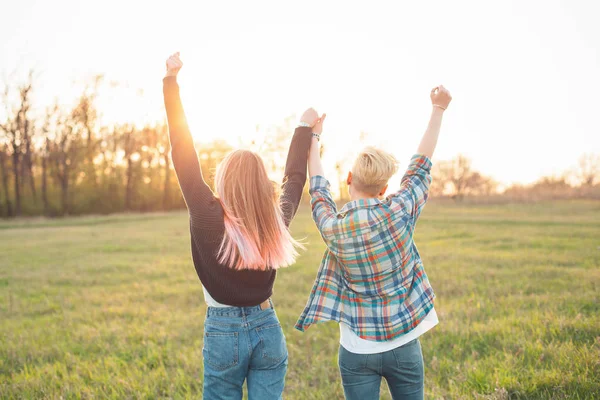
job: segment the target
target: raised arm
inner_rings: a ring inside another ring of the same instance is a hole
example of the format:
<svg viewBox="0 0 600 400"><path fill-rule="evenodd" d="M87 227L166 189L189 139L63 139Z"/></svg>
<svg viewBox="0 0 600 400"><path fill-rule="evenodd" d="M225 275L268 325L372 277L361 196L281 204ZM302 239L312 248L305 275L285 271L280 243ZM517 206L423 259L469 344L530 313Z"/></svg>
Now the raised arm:
<svg viewBox="0 0 600 400"><path fill-rule="evenodd" d="M290 145L286 162L284 177L282 186L281 207L286 227L290 224L297 211L307 177L307 161L309 149L311 143L312 131L318 119L318 113L313 109L309 107L302 115L299 125L296 129Z"/></svg>
<svg viewBox="0 0 600 400"><path fill-rule="evenodd" d="M214 212L214 195L208 186L204 181L191 134L187 122L180 97L177 75L183 64L179 58L179 53L174 53L167 61L167 72L163 82L163 91L169 129L169 138L171 146L171 156L182 192L192 221L205 222L222 216Z"/></svg>
<svg viewBox="0 0 600 400"><path fill-rule="evenodd" d="M440 131L443 114L452 99L451 95L447 89L440 85L432 90L430 94L432 105L432 112L428 126L417 150L417 154L413 156L405 173L401 181L401 189L391 197L399 198L402 205L412 217L416 219L419 215L428 197L429 188L431 183L431 169L432 165L431 161L437 142Z"/></svg>
<svg viewBox="0 0 600 400"><path fill-rule="evenodd" d="M441 85L432 90L430 95L432 103L432 111L428 126L418 148L417 153L421 155L424 155L431 159L436 147L441 126L443 114L450 102L452 98L448 90Z"/></svg>
<svg viewBox="0 0 600 400"><path fill-rule="evenodd" d="M324 177L323 167L321 161L320 140L320 136L322 132L323 124L327 114L323 114L317 121L313 129L314 136L313 136L309 154L308 167L309 171L309 175L311 178L318 175Z"/></svg>
<svg viewBox="0 0 600 400"><path fill-rule="evenodd" d="M321 160L320 136L322 132L324 122L327 114L323 114L317 121L313 129L313 136L309 154L309 159L308 164L310 179L310 189L312 212L313 218L326 244L335 252L335 247L331 241L335 238L335 234L339 232L337 224L337 208L330 190L330 182L325 178Z"/></svg>

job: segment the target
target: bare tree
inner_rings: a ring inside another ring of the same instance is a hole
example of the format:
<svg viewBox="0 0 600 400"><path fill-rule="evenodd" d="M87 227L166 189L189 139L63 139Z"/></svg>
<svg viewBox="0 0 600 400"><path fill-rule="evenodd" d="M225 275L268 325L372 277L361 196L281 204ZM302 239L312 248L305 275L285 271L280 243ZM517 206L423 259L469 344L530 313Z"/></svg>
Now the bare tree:
<svg viewBox="0 0 600 400"><path fill-rule="evenodd" d="M446 178L445 173L442 169L444 163L435 162L432 167L431 174L433 178L429 190L429 195L433 198L441 197L445 195L448 182Z"/></svg>
<svg viewBox="0 0 600 400"><path fill-rule="evenodd" d="M6 216L10 218L13 214L12 205L10 198L9 192L8 171L8 166L6 165L6 161L8 158L8 146L4 145L3 147L0 147L0 173L2 180L2 186L5 198L4 203L6 207Z"/></svg>
<svg viewBox="0 0 600 400"><path fill-rule="evenodd" d="M125 210L131 210L134 191L134 170L141 157L140 152L143 141L142 141L138 130L132 125L124 125L119 128L122 146L124 153L124 158L126 163L125 204Z"/></svg>
<svg viewBox="0 0 600 400"><path fill-rule="evenodd" d="M44 215L48 215L50 210L48 198L48 187L47 182L49 158L51 145L50 144L50 139L46 138L42 147L41 155L42 177L42 198L44 213Z"/></svg>
<svg viewBox="0 0 600 400"><path fill-rule="evenodd" d="M109 187L115 182L111 182L116 178L117 173L116 162L118 152L120 144L119 132L117 132L117 127L111 126L113 127L102 127L99 131L99 137L97 147L96 149L99 154L99 163L97 167L100 170L97 174L105 186Z"/></svg>
<svg viewBox="0 0 600 400"><path fill-rule="evenodd" d="M96 137L97 133L97 127L96 129L98 115L95 103L98 93L99 87L103 79L103 75L97 75L94 79L92 84L87 86L79 98L78 103L72 114L73 119L78 125L85 142L85 171L87 179L95 186L97 185L96 169L94 165L94 160L96 153L98 142Z"/></svg>
<svg viewBox="0 0 600 400"><path fill-rule="evenodd" d="M15 197L15 215L17 216L21 214L20 179L20 171L19 167L20 163L21 141L21 134L17 127L16 118L14 114L14 110L10 107L10 93L9 86L5 84L5 89L3 93L3 102L5 106L6 117L6 121L0 125L0 129L4 132L4 135L9 144L11 150Z"/></svg>
<svg viewBox="0 0 600 400"><path fill-rule="evenodd" d="M581 156L579 160L577 172L577 176L583 186L592 186L600 180L600 155L596 155L587 153Z"/></svg>
<svg viewBox="0 0 600 400"><path fill-rule="evenodd" d="M0 132L4 133L5 140L9 143L12 162L12 168L14 188L15 204L15 215L20 215L22 210L22 190L23 184L29 181L31 194L35 200L37 197L33 171L34 157L33 134L34 123L30 115L31 105L31 97L33 86L33 70L28 73L28 79L23 83L16 87L16 91L19 95L13 95L9 84L5 84L2 98L5 109L6 119L4 123L0 124Z"/></svg>
<svg viewBox="0 0 600 400"><path fill-rule="evenodd" d="M439 181L436 185L436 194L442 194L449 187L451 187L454 198L461 199L467 195L490 195L496 190L497 184L490 178L482 175L472 169L471 162L468 158L462 155L458 155L455 159L448 161L443 161L438 164L434 171L435 179Z"/></svg>
<svg viewBox="0 0 600 400"><path fill-rule="evenodd" d="M33 71L30 71L27 82L22 85L19 89L20 99L16 122L17 128L21 132L23 154L21 166L21 175L25 184L26 179L29 183L30 190L34 200L37 201L37 195L33 171L34 157L33 135L34 131L34 122L30 116L31 104L31 97L33 85Z"/></svg>
<svg viewBox="0 0 600 400"><path fill-rule="evenodd" d="M60 114L55 125L53 140L50 141L49 158L53 165L53 176L55 180L60 186L62 211L63 215L69 214L71 210L70 196L70 189L75 177L75 172L85 155L85 147L81 133L77 126L77 122L72 120L71 115L65 116Z"/></svg>
<svg viewBox="0 0 600 400"><path fill-rule="evenodd" d="M60 113L57 105L52 108L47 108L42 129L42 133L45 139L44 140L40 147L40 153L42 172L42 198L44 213L44 215L49 215L48 186L47 182L52 146L50 139L51 132L56 128L55 119Z"/></svg>
<svg viewBox="0 0 600 400"><path fill-rule="evenodd" d="M471 169L471 161L462 155L458 155L454 160L439 162L439 171L442 182L447 182L452 185L454 194L457 198L461 198L464 196L467 185L468 179L472 172Z"/></svg>
<svg viewBox="0 0 600 400"><path fill-rule="evenodd" d="M467 178L465 194L475 196L488 196L496 192L497 187L497 183L492 179L483 175L478 172L473 172Z"/></svg>

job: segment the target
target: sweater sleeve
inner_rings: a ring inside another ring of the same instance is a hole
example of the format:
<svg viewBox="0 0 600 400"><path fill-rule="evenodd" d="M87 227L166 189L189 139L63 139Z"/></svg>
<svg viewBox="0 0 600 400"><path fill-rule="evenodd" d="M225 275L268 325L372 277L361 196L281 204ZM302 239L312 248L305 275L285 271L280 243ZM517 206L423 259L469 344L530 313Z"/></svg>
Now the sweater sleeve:
<svg viewBox="0 0 600 400"><path fill-rule="evenodd" d="M281 204L281 208L286 226L289 226L298 208L307 177L307 167L308 153L311 143L312 135L310 127L298 127L295 131L289 148L282 187Z"/></svg>
<svg viewBox="0 0 600 400"><path fill-rule="evenodd" d="M211 190L204 180L191 134L187 122L179 93L179 87L175 77L166 77L163 81L163 91L169 129L169 138L171 146L171 157L182 192L192 221L208 222L220 215L214 211L215 198Z"/></svg>

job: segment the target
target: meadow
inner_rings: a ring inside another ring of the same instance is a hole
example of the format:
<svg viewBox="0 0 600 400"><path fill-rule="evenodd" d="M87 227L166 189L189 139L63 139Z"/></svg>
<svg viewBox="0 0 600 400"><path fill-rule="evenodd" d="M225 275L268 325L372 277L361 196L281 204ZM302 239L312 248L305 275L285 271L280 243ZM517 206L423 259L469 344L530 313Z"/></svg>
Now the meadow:
<svg viewBox="0 0 600 400"><path fill-rule="evenodd" d="M101 399L144 398L200 398L202 390L202 336L205 311L201 287L191 262L188 223L185 211L161 214L96 216L50 220L30 219L0 222L0 398ZM532 204L487 205L428 204L417 227L416 241L437 296L436 305L441 324L421 338L426 366L426 399L600 399L600 203L579 201ZM303 238L308 245L295 266L279 272L273 299L287 339L290 357L285 399L342 399L343 395L337 365L338 327L335 323L320 324L301 334L292 327L304 306L325 248L311 222L308 207L303 207L292 226L295 238ZM390 398L384 386L382 398Z"/></svg>

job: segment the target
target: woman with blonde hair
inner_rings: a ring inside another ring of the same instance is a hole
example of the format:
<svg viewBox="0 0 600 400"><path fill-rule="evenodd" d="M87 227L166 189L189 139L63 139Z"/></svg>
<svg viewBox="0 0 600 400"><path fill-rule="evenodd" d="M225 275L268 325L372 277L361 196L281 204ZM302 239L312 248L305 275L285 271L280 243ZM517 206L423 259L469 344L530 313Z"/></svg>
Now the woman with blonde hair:
<svg viewBox="0 0 600 400"><path fill-rule="evenodd" d="M327 321L337 321L340 326L340 344L338 361L345 395L347 400L362 400L379 399L381 380L386 380L393 399L420 400L424 398L424 367L419 337L437 325L438 319L434 307L434 295L413 237L417 221L428 198L431 177L432 157L438 141L443 115L452 98L448 90L440 85L430 92L432 107L430 120L416 153L412 158L398 188L386 196L389 180L398 170L397 160L386 151L372 147L365 148L357 157L347 179L351 201L338 211L330 191L330 185L324 175L321 163L318 135L313 139L309 156L310 189L313 218L327 247L317 277L306 306L296 325L297 329L304 331L314 324Z"/></svg>
<svg viewBox="0 0 600 400"><path fill-rule="evenodd" d="M215 182L216 196L204 181L182 105L176 78L182 64L178 53L174 53L166 62L167 72L163 82L164 98L168 121L172 160L189 213L192 256L195 268L202 284L208 309L204 329L204 370L203 397L210 399L242 399L242 385L246 380L249 399L280 399L283 392L288 356L284 335L270 299L277 269L288 266L294 262L298 243L291 237L288 227L297 210L306 179L307 159L313 131L318 132L320 126L316 110L310 109L304 113L292 139L285 169L285 176L280 195L268 177L262 159L258 154L245 150L232 151L218 166Z"/></svg>

